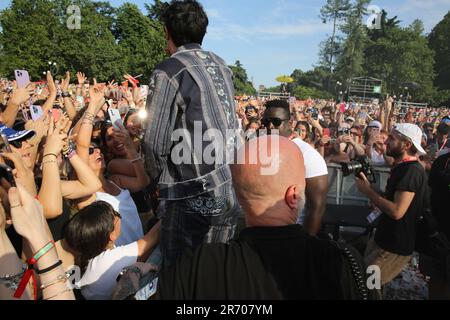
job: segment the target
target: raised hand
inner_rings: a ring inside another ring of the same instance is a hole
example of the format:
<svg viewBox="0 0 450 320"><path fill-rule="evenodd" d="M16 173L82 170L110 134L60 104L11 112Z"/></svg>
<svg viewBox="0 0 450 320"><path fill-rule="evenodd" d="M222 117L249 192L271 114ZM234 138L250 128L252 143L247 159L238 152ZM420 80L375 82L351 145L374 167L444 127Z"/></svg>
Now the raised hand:
<svg viewBox="0 0 450 320"><path fill-rule="evenodd" d="M70 72L68 71L66 72L66 76L65 78L61 80L61 89L63 92L67 92L70 84Z"/></svg>
<svg viewBox="0 0 450 320"><path fill-rule="evenodd" d="M61 119L54 125L54 121L50 121L47 138L46 144L44 150L44 155L49 154L53 154L58 155L67 143L67 133L64 131L67 125L67 120Z"/></svg>
<svg viewBox="0 0 450 320"><path fill-rule="evenodd" d="M29 84L24 88L19 88L17 87L17 83L14 81L12 94L10 99L9 102L15 105L20 105L28 101L30 98L34 93L34 89L33 84Z"/></svg>
<svg viewBox="0 0 450 320"><path fill-rule="evenodd" d="M76 73L78 82L79 85L83 85L87 79L84 73L78 72L77 71L77 75Z"/></svg>
<svg viewBox="0 0 450 320"><path fill-rule="evenodd" d="M8 194L11 211L11 215L15 230L21 235L32 243L37 240L41 240L46 233L46 221L43 212L42 205L19 183L17 183L17 188L10 188Z"/></svg>
<svg viewBox="0 0 450 320"><path fill-rule="evenodd" d="M46 76L47 80L47 84L49 92L50 95L54 94L55 96L57 93L57 89L52 75L50 71L47 71Z"/></svg>
<svg viewBox="0 0 450 320"><path fill-rule="evenodd" d="M89 92L90 101L90 105L92 104L98 110L102 107L105 102L105 93L106 89L105 87L101 88L97 85L96 87L95 85L90 87Z"/></svg>

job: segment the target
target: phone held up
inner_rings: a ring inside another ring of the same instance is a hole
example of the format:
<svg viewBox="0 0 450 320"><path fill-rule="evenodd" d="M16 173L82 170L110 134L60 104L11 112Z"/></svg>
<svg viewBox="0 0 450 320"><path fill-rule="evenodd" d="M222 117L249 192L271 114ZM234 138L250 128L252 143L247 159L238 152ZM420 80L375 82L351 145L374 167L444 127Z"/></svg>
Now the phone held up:
<svg viewBox="0 0 450 320"><path fill-rule="evenodd" d="M108 108L108 114L111 122L114 128L119 129L123 129L124 127L119 110L117 109Z"/></svg>
<svg viewBox="0 0 450 320"><path fill-rule="evenodd" d="M14 72L17 85L18 88L24 88L30 83L30 79L29 74L26 70L15 70Z"/></svg>

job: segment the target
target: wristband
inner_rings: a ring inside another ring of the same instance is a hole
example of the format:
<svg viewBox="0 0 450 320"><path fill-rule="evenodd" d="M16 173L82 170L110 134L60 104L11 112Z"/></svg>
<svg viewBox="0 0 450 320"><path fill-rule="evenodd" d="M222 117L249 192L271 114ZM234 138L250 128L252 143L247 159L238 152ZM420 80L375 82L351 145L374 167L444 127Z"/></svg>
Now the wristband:
<svg viewBox="0 0 450 320"><path fill-rule="evenodd" d="M71 96L71 94L70 93L66 91L67 92L62 92L61 96L64 98L70 98Z"/></svg>
<svg viewBox="0 0 450 320"><path fill-rule="evenodd" d="M43 157L43 159L46 157L51 156L55 156L53 157L57 158L59 157L55 154L51 153L47 154L46 153Z"/></svg>
<svg viewBox="0 0 450 320"><path fill-rule="evenodd" d="M143 159L142 158L140 155L139 157L130 161L132 164L133 164Z"/></svg>
<svg viewBox="0 0 450 320"><path fill-rule="evenodd" d="M40 274L44 274L49 272L53 270L62 265L63 262L60 259L58 262L51 266L42 270L36 270L35 268L36 273L40 275Z"/></svg>

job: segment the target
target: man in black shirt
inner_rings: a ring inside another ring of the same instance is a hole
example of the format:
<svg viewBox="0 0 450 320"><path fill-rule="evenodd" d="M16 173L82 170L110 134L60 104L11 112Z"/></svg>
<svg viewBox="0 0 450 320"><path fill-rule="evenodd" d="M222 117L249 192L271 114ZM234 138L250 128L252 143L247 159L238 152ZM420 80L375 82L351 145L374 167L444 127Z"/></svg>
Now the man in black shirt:
<svg viewBox="0 0 450 320"><path fill-rule="evenodd" d="M418 126L411 124L398 124L394 128L386 142L387 146L387 155L395 159L395 165L391 172L391 176L387 184L385 197L380 196L371 186L364 174L356 182L359 190L368 197L375 206L382 212L377 230L374 239L370 239L366 252L366 264L379 266L381 270L381 284L384 285L395 278L409 261L414 251L417 225L418 220L427 202L428 193L427 188L428 183L425 171L418 161L417 155L422 155L426 154L421 146L422 132Z"/></svg>
<svg viewBox="0 0 450 320"><path fill-rule="evenodd" d="M247 228L243 230L239 238L229 244L204 244L192 254L185 256L170 269L164 270L159 277L157 295L157 299L228 299L234 300L249 299L356 299L366 298L362 286L367 286L363 280L358 283L355 279L364 279L364 275L356 273L363 270L352 268L335 243L309 236L303 228L296 224L299 210L305 205L305 174L302 154L296 145L284 137L271 135L262 137L249 141L238 158L238 164L232 166L233 182L239 202L245 214ZM266 158L261 160L262 151L268 151ZM269 167L279 169L270 172ZM292 167L292 163L301 164Z"/></svg>

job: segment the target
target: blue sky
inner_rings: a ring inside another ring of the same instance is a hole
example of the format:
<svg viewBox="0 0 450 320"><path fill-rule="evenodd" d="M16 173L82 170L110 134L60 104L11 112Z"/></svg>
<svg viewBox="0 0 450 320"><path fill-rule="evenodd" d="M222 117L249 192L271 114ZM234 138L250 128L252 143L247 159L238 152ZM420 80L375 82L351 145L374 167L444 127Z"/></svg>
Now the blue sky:
<svg viewBox="0 0 450 320"><path fill-rule="evenodd" d="M283 74L289 74L295 69L309 70L318 62L319 43L331 33L331 25L324 25L319 18L320 9L326 1L320 0L200 0L207 12L210 20L210 25L203 45L205 49L213 51L224 58L229 64L233 64L236 60L240 60L248 72L249 78L253 79L255 86L262 84L269 86L276 85L275 78ZM372 0L372 4L385 9L390 17L397 15L404 25L408 25L415 19L421 19L424 23L426 32L430 32L434 25L438 23L450 9L450 0ZM152 3L152 0L136 0L128 2L137 3L144 11L144 3ZM110 0L112 5L117 6L128 1L118 0ZM8 5L9 0L0 0L0 9Z"/></svg>

